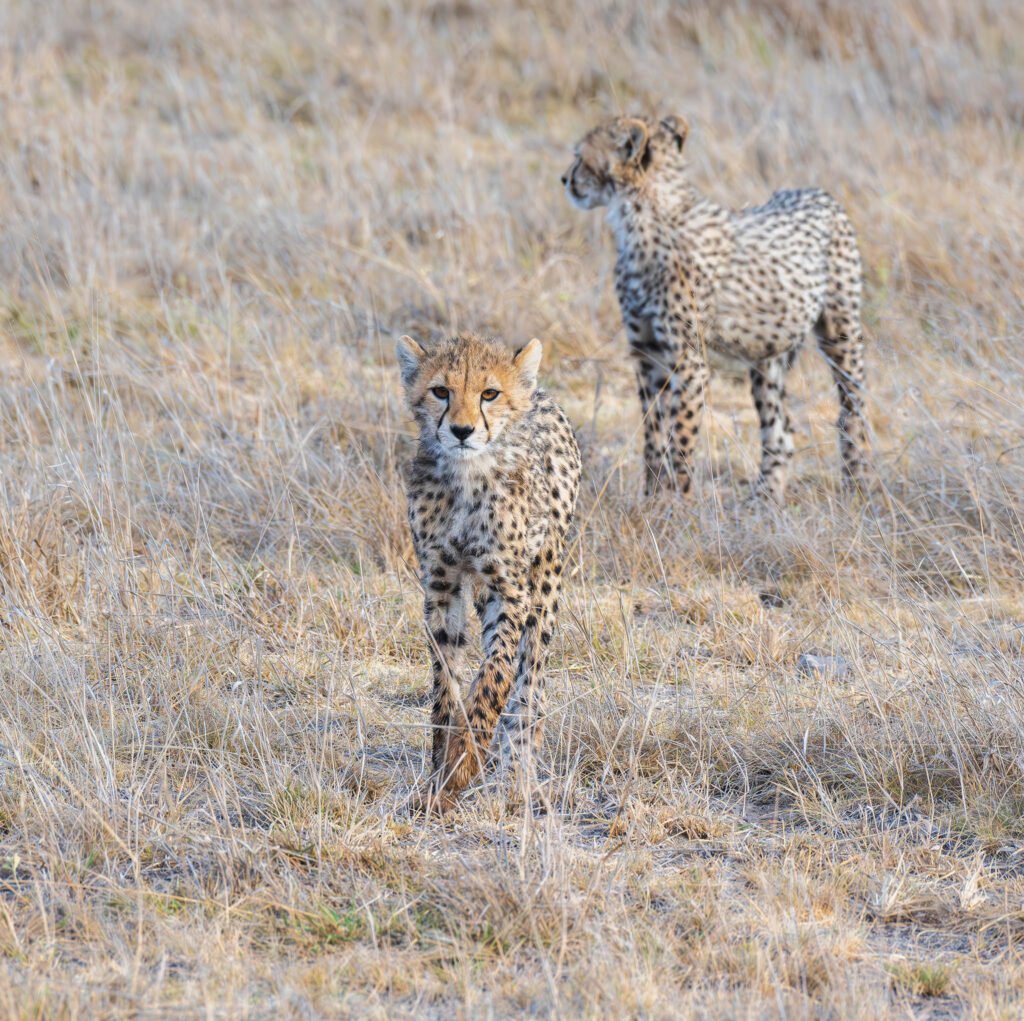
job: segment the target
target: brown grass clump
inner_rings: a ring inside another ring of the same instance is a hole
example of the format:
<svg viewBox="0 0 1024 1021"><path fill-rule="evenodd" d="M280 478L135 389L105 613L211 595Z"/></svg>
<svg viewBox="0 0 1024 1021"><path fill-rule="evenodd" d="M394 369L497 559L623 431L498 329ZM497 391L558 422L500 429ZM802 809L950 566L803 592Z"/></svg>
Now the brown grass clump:
<svg viewBox="0 0 1024 1021"><path fill-rule="evenodd" d="M65 4L17 0L0 11L0 906L0 1014L12 1017L232 1016L790 1018L1019 1017L1024 983L1024 635L1021 587L1024 502L1024 168L1021 161L1023 23L1011 2L486 3L482 2ZM802 357L792 387L799 442L788 506L778 514L745 501L756 458L755 420L742 372L719 363L691 502L640 499L639 414L610 280L612 250L601 222L571 210L557 185L573 139L607 111L677 111L689 117L694 178L717 199L741 205L783 186L824 185L846 204L859 228L867 269L870 405L876 478L864 501L840 497L832 393L820 358ZM545 378L578 425L587 475L552 666L544 815L484 785L444 822L409 820L401 807L425 767L427 662L398 468L411 443L390 352L402 331L430 337L460 326L546 342ZM804 655L842 658L834 674L802 668Z"/></svg>

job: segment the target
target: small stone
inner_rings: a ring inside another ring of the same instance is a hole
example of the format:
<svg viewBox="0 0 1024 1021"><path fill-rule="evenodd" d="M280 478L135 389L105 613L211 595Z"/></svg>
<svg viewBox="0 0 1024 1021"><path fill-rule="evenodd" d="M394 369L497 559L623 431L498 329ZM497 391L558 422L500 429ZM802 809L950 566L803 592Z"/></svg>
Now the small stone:
<svg viewBox="0 0 1024 1021"><path fill-rule="evenodd" d="M804 653L799 656L797 663L799 673L807 675L816 675L823 679L832 680L841 680L848 679L852 671L850 664L844 657L836 655L824 655L813 653Z"/></svg>

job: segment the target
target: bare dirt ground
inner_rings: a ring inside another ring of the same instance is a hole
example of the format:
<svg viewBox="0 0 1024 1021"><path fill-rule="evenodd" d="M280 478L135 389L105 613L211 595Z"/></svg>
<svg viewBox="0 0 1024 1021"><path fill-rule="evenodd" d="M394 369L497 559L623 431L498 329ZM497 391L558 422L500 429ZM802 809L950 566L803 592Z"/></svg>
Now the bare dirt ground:
<svg viewBox="0 0 1024 1021"><path fill-rule="evenodd" d="M396 1017L1019 1018L1024 984L1024 355L1024 17L1007 2L530 2L59 2L11 0L0 14L0 1010L8 1017ZM776 514L746 501L757 458L755 417L742 371L717 364L693 499L645 501L640 494L639 411L610 280L614 253L601 216L573 211L558 186L575 138L603 115L634 110L685 114L694 179L715 198L740 206L783 186L824 185L851 210L865 253L874 480L866 500L839 493L833 388L815 350L802 354L792 390L799 445L787 506ZM429 339L457 327L547 343L543 379L577 424L586 467L577 541L549 674L550 811L537 817L483 785L443 822L407 818L402 805L424 770L428 665L398 467L412 444L391 352L400 332ZM839 657L823 674L800 665L803 654Z"/></svg>

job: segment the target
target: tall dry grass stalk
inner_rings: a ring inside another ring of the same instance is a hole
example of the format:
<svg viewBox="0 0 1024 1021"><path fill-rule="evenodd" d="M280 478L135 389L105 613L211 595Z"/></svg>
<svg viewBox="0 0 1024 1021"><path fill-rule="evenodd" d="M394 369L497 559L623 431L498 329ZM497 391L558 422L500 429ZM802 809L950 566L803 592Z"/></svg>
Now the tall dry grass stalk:
<svg viewBox="0 0 1024 1021"><path fill-rule="evenodd" d="M1024 601L1021 554L1024 547L1024 160L1024 26L1018 4L1006 2L576 2L240 3L13 0L0 8L0 1008L9 1017L213 1016L870 1018L1019 1016L1024 975ZM833 396L823 364L808 351L792 388L800 443L788 506L776 515L745 501L756 458L755 419L742 373L718 364L693 501L640 499L639 413L610 281L612 252L604 225L569 208L558 185L573 139L604 114L633 109L686 114L694 178L718 200L747 204L782 186L821 184L842 199L858 225L867 269L870 399L876 479L869 499L852 504L839 496ZM444 823L408 820L400 807L425 766L427 662L398 468L411 443L390 352L399 332L429 337L461 327L547 342L546 381L578 423L587 481L550 679L550 812L535 818L485 786ZM806 652L843 657L843 677L800 672Z"/></svg>

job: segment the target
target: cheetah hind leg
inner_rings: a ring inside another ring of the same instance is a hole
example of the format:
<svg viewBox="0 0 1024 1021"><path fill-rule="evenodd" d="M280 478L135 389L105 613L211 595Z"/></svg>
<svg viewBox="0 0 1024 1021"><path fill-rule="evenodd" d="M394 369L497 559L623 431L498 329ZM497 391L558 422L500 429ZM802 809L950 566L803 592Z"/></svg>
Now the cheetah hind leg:
<svg viewBox="0 0 1024 1021"><path fill-rule="evenodd" d="M548 779L540 761L540 747L544 715L545 695L542 684L535 682L529 683L517 683L517 689L510 699L500 723L496 771L496 780L504 800L509 807L528 806L536 814L543 814L547 808L546 783ZM528 639L521 647L520 670L534 655L536 642Z"/></svg>
<svg viewBox="0 0 1024 1021"><path fill-rule="evenodd" d="M749 368L753 398L760 422L761 452L760 474L755 487L755 493L777 505L782 505L789 466L794 450L791 421L785 406L785 377L796 356L792 350L783 355L758 363Z"/></svg>
<svg viewBox="0 0 1024 1021"><path fill-rule="evenodd" d="M863 408L863 395L865 378L862 336L857 315L846 308L827 309L816 327L818 344L829 365L838 391L839 405L838 429L844 488L858 490L863 484L866 467L866 426Z"/></svg>

